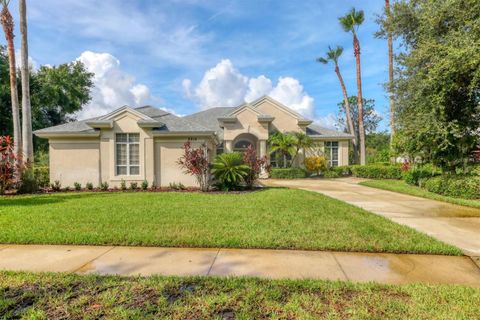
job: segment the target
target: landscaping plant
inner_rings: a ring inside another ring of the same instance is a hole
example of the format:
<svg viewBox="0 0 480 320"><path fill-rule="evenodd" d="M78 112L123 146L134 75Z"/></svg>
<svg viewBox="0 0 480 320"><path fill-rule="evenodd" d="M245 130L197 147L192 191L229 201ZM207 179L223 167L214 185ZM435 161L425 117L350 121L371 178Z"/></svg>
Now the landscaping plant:
<svg viewBox="0 0 480 320"><path fill-rule="evenodd" d="M146 180L144 180L141 185L142 190L144 190L144 191L148 189L148 181Z"/></svg>
<svg viewBox="0 0 480 320"><path fill-rule="evenodd" d="M74 188L76 191L80 191L81 189L81 183L77 182L74 182Z"/></svg>
<svg viewBox="0 0 480 320"><path fill-rule="evenodd" d="M198 148L192 148L191 144L190 142L186 142L183 147L184 153L177 162L184 171L184 173L191 175L195 177L199 185L201 190L205 192L209 190L210 186L210 165L207 148L205 144L203 144Z"/></svg>
<svg viewBox="0 0 480 320"><path fill-rule="evenodd" d="M87 190L93 190L93 184L91 182L87 182L86 185Z"/></svg>
<svg viewBox="0 0 480 320"><path fill-rule="evenodd" d="M311 156L305 158L304 161L305 168L310 172L315 172L318 176L319 174L327 169L327 162L324 156Z"/></svg>
<svg viewBox="0 0 480 320"><path fill-rule="evenodd" d="M6 190L14 187L18 181L16 177L21 173L21 167L16 162L17 158L13 150L13 139L9 136L0 136L0 194L4 194Z"/></svg>
<svg viewBox="0 0 480 320"><path fill-rule="evenodd" d="M238 188L241 183L249 173L250 169L249 166L244 163L242 154L238 152L233 152L231 153L224 153L217 156L214 161L213 166L212 172L214 176L218 181L221 189L229 190L233 190Z"/></svg>
<svg viewBox="0 0 480 320"><path fill-rule="evenodd" d="M259 177L262 171L268 172L270 170L270 166L268 164L268 160L266 156L262 157L258 157L256 152L252 145L249 145L243 154L243 162L249 167L248 174L244 178L245 183L247 187L252 188L255 182Z"/></svg>

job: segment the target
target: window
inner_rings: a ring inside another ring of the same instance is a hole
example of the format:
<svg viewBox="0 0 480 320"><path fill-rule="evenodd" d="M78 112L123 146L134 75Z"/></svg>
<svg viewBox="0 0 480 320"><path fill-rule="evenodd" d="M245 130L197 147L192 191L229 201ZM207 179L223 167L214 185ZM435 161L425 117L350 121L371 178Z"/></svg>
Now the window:
<svg viewBox="0 0 480 320"><path fill-rule="evenodd" d="M238 140L234 145L234 151L243 152L250 146L254 147L252 143L250 141L246 140Z"/></svg>
<svg viewBox="0 0 480 320"><path fill-rule="evenodd" d="M216 150L216 154L219 155L223 153L224 153L224 142L220 143L218 146L217 144Z"/></svg>
<svg viewBox="0 0 480 320"><path fill-rule="evenodd" d="M338 166L338 142L329 141L325 141L325 153L328 159L329 164L332 168Z"/></svg>
<svg viewBox="0 0 480 320"><path fill-rule="evenodd" d="M116 136L116 175L140 175L139 158L139 133L117 133Z"/></svg>

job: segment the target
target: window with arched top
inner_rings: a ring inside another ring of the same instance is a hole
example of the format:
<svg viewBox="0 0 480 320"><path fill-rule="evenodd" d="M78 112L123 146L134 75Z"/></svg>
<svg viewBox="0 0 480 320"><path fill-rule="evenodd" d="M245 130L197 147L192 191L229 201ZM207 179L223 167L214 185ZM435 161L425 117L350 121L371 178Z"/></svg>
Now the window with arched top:
<svg viewBox="0 0 480 320"><path fill-rule="evenodd" d="M234 147L234 151L243 151L247 149L250 145L254 148L255 148L251 141L247 140L239 140L235 142Z"/></svg>

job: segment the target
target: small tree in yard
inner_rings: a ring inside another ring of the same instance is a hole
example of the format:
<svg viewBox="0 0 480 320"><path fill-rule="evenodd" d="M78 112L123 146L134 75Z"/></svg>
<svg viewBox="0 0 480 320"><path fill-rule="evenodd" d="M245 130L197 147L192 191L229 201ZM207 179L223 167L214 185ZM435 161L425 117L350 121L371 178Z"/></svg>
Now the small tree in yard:
<svg viewBox="0 0 480 320"><path fill-rule="evenodd" d="M201 190L205 192L209 190L210 184L210 164L207 149L205 144L203 144L198 148L192 148L192 147L190 142L186 142L183 147L184 151L184 154L177 162L187 175L189 174L195 177L199 185Z"/></svg>
<svg viewBox="0 0 480 320"><path fill-rule="evenodd" d="M21 170L21 165L17 164L17 158L13 150L13 139L9 136L0 136L0 194L4 194L6 190L7 190L15 186L18 181L16 177L20 176Z"/></svg>
<svg viewBox="0 0 480 320"><path fill-rule="evenodd" d="M259 158L257 155L255 150L252 145L249 145L243 154L243 161L249 168L248 176L244 177L245 184L246 182L247 187L252 188L254 183L259 177L263 170L269 171L270 167L268 165L268 161L266 156Z"/></svg>

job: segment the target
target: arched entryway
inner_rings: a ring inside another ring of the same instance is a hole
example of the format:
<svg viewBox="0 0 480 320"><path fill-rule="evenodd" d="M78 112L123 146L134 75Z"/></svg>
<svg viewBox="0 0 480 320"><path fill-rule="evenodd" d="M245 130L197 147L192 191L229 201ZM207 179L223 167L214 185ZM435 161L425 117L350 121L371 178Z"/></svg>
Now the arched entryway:
<svg viewBox="0 0 480 320"><path fill-rule="evenodd" d="M258 148L258 141L257 137L252 134L248 133L244 133L239 135L233 140L233 151L242 152L246 150L249 146L252 146L256 151Z"/></svg>

